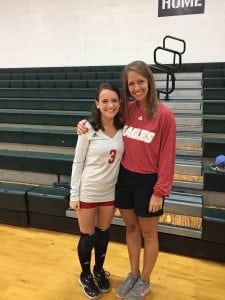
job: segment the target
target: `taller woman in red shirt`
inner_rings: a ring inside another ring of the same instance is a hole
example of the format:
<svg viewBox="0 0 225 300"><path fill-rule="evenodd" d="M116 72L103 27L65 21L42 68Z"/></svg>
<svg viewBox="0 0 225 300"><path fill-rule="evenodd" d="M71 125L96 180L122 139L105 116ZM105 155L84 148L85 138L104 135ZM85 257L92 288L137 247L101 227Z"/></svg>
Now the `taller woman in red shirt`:
<svg viewBox="0 0 225 300"><path fill-rule="evenodd" d="M171 110L166 106L159 102L156 89L153 75L148 65L141 61L135 61L125 66L122 76L124 94L123 99L127 106L125 120L125 125L123 131L124 147L125 151L122 160L116 190L115 204L124 220L126 227L126 240L128 249L130 264L130 272L125 280L120 284L116 290L116 295L120 298L124 298L128 300L142 299L150 290L150 276L156 262L159 250L158 235L157 229L159 218L163 213L164 198L169 195L173 181L176 147L176 128L175 119ZM141 242L142 236L144 241L143 260L143 267L140 266Z"/></svg>

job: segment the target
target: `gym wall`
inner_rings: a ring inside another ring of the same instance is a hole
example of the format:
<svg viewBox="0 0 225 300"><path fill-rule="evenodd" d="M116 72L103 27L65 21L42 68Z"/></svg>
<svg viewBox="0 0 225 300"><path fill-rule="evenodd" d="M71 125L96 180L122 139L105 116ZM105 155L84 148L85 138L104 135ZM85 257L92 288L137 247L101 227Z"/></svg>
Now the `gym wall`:
<svg viewBox="0 0 225 300"><path fill-rule="evenodd" d="M224 37L225 19L225 2L220 0L191 1L179 0L167 0L163 3L177 4L188 3L205 3L204 13L196 14L158 17L158 6L161 0L126 0L122 1L116 0L47 0L2 0L0 14L0 35L1 39L0 56L0 68L15 67L64 66L121 65L140 58L148 63L153 63L153 51L155 47L160 46L165 35L171 35L185 40L187 44L187 49L183 57L183 63L219 62L225 61L225 41Z"/></svg>

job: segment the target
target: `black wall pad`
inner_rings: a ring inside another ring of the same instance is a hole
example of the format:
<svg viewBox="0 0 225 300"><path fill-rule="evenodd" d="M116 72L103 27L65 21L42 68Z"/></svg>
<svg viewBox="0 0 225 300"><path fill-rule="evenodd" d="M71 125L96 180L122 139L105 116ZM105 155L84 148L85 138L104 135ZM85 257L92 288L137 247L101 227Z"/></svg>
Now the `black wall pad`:
<svg viewBox="0 0 225 300"><path fill-rule="evenodd" d="M25 227L29 226L29 223L28 216L27 212L22 212L10 210L8 210L0 208L0 223L11 225L19 226L23 226Z"/></svg>
<svg viewBox="0 0 225 300"><path fill-rule="evenodd" d="M45 187L37 187L28 192L27 195L28 208L29 212L55 216L60 216L64 217L66 212L67 207L68 209L69 193L69 188L65 188Z"/></svg>
<svg viewBox="0 0 225 300"><path fill-rule="evenodd" d="M177 236L163 233L159 233L159 239L160 251L170 252L183 255L194 257L219 261L225 262L225 245L217 243L206 241L198 239L188 238L181 236Z"/></svg>
<svg viewBox="0 0 225 300"><path fill-rule="evenodd" d="M32 227L49 230L51 230L74 234L79 235L80 233L78 222L77 218L61 217L47 215L35 213L31 212L29 215L30 224L28 224ZM112 224L110 228L110 240L115 242L126 243L126 236L125 227L123 226L114 225Z"/></svg>
<svg viewBox="0 0 225 300"><path fill-rule="evenodd" d="M225 244L225 211L224 209L204 208L203 208L202 229L202 239L204 240Z"/></svg>
<svg viewBox="0 0 225 300"><path fill-rule="evenodd" d="M32 227L43 229L58 231L68 233L79 234L79 228L77 220L78 219L59 216L53 216L42 214L35 213L31 212L30 214L29 212L29 221L30 221L29 225Z"/></svg>
<svg viewBox="0 0 225 300"><path fill-rule="evenodd" d="M225 245L225 219L221 220L223 219L204 217L203 216L202 223L202 239L205 240L218 243L221 243Z"/></svg>
<svg viewBox="0 0 225 300"><path fill-rule="evenodd" d="M200 244L200 240L198 239L187 237L163 233L159 233L159 246L161 251L166 251L184 255L199 257L200 253L199 248Z"/></svg>
<svg viewBox="0 0 225 300"><path fill-rule="evenodd" d="M225 262L225 245L208 241L201 240L200 243L201 250L201 254L200 258L209 259L218 261Z"/></svg>
<svg viewBox="0 0 225 300"><path fill-rule="evenodd" d="M33 186L27 185L18 184L4 183L0 183L0 208L9 210L25 212L27 211L26 194L29 190L33 189Z"/></svg>
<svg viewBox="0 0 225 300"><path fill-rule="evenodd" d="M204 166L203 168L204 172L204 176L203 189L206 190L221 192L225 192L225 174L221 173L219 173L213 170L208 166Z"/></svg>
<svg viewBox="0 0 225 300"><path fill-rule="evenodd" d="M225 245L202 240L198 239L189 238L181 236L177 236L164 233L159 233L159 241L160 251L168 252L200 258L208 259L225 262ZM30 226L33 227L42 229L58 231L62 232L75 234L79 235L79 228L78 223L76 218L62 217L51 216L33 213L30 213ZM117 225L111 225L110 233L111 237L111 241L122 243L126 243L125 238L125 227Z"/></svg>

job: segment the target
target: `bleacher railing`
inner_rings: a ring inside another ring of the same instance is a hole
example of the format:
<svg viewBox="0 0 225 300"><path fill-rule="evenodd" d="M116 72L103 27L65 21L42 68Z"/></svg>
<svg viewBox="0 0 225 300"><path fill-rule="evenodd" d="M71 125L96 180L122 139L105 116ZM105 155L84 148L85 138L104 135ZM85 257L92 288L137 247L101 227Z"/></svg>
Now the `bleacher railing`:
<svg viewBox="0 0 225 300"><path fill-rule="evenodd" d="M169 101L169 94L170 94L174 91L175 87L175 81L176 79L174 73L176 71L181 67L182 63L182 56L186 50L186 43L183 39L177 38L173 36L168 35L163 38L163 46L159 46L155 48L154 53L154 61L155 65L151 65L151 69L164 73L166 73L166 85L165 89L157 89L157 91L159 99L160 99L160 94L164 94L165 96L165 100ZM162 63L157 59L160 52L163 52L163 54L172 54L172 63L164 64ZM172 49L167 47L167 44L168 40L174 40L182 44L182 50L180 51Z"/></svg>

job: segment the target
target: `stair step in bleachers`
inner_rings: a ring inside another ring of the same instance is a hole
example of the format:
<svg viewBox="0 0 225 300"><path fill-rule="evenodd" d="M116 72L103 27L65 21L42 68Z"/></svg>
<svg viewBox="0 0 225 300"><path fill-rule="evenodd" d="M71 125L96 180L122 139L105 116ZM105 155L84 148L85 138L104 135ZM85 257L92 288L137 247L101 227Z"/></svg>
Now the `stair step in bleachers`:
<svg viewBox="0 0 225 300"><path fill-rule="evenodd" d="M202 74L203 78L220 78L225 77L225 69L205 69Z"/></svg>
<svg viewBox="0 0 225 300"><path fill-rule="evenodd" d="M225 133L225 115L204 115L203 118L203 131L207 133Z"/></svg>
<svg viewBox="0 0 225 300"><path fill-rule="evenodd" d="M190 135L191 134L187 133L178 132L177 135L176 140L176 144L177 148L184 147L188 147L199 148L199 150L202 146L202 137L201 133L192 133L192 139L190 139Z"/></svg>
<svg viewBox="0 0 225 300"><path fill-rule="evenodd" d="M208 115L216 115L220 114L225 115L225 99L221 100L204 100L203 103L203 114Z"/></svg>
<svg viewBox="0 0 225 300"><path fill-rule="evenodd" d="M54 73L51 79L6 79L0 80L0 88L12 88L10 89L17 88L95 88L104 80L102 79L66 79L66 76L63 74L64 78L55 78ZM187 81L181 80L176 81L176 88L184 88L201 89L201 80L191 80ZM103 79L121 88L121 79L107 79ZM166 83L165 80L160 80L160 79L156 81L156 87L161 89L166 87ZM0 76L1 78L1 73Z"/></svg>
<svg viewBox="0 0 225 300"><path fill-rule="evenodd" d="M62 98L74 99L78 98L87 99L94 99L96 88L61 88L47 87L45 88L0 88L0 98L55 98L64 99ZM201 97L201 90L197 89L188 91L190 90L184 88L178 89L171 93L173 99L177 99L181 98L185 100L185 99L189 99L193 98L200 99Z"/></svg>
<svg viewBox="0 0 225 300"><path fill-rule="evenodd" d="M216 87L207 87L203 88L203 95L204 99L208 100L212 99L221 100L219 99L224 100L225 98L225 88L223 87L218 87L214 86Z"/></svg>
<svg viewBox="0 0 225 300"><path fill-rule="evenodd" d="M175 179L173 183L173 187L172 190L185 193L188 191L188 192L192 191L198 195L202 193L203 185L202 181L196 180L198 181L190 180L177 180ZM190 179L190 176L189 177Z"/></svg>
<svg viewBox="0 0 225 300"><path fill-rule="evenodd" d="M0 161L1 169L18 170L23 171L40 172L61 175L66 175L70 176L72 166L73 158L72 154L49 153L43 152L26 151L8 150L0 150ZM201 163L197 160L188 160L177 158L175 166L175 172L179 174L186 174L200 176L201 174Z"/></svg>
<svg viewBox="0 0 225 300"><path fill-rule="evenodd" d="M0 109L21 109L26 110L52 110L54 107L54 110L62 110L60 111L67 110L88 111L88 113L90 112L91 108L93 105L93 99L49 99L44 98L40 99L26 98L0 98Z"/></svg>
<svg viewBox="0 0 225 300"><path fill-rule="evenodd" d="M40 99L30 98L21 98L17 99L13 98L0 98L0 109L23 109L52 110L53 106L55 110L75 110L79 111L86 110L90 110L93 104L93 99L54 99L44 98ZM202 105L201 101L191 101L193 100L183 102L175 100L173 102L167 101L162 101L166 105L172 109L174 113L187 114L193 114L197 115L197 114L201 115Z"/></svg>
<svg viewBox="0 0 225 300"><path fill-rule="evenodd" d="M84 118L88 118L90 115L90 111L67 111L33 110L28 110L10 109L12 110L6 109L0 109L1 118L0 123L8 122L22 124L44 124L49 125L68 126L72 126L80 120ZM183 115L175 114L176 121L178 129L186 126L187 129L194 127L198 128L200 131L202 124L202 120L201 116L192 116L191 114ZM222 117L221 123L223 119Z"/></svg>
<svg viewBox="0 0 225 300"><path fill-rule="evenodd" d="M66 147L71 147L75 148L77 139L77 135L74 129L69 131L70 130L51 130L47 129L33 128L29 127L29 128L7 127L0 127L0 142L11 143L33 144L42 145L48 145Z"/></svg>
<svg viewBox="0 0 225 300"><path fill-rule="evenodd" d="M224 209L225 198L225 194L224 192L220 192L207 190L203 190L203 206L206 207L213 208Z"/></svg>
<svg viewBox="0 0 225 300"><path fill-rule="evenodd" d="M86 118L90 115L89 111L49 111L43 110L45 111L39 110L41 111L35 110L16 110L0 109L1 118L0 123L10 122L16 124L43 124L47 125L68 126L72 126L77 123L80 119Z"/></svg>
<svg viewBox="0 0 225 300"><path fill-rule="evenodd" d="M19 127L20 124L15 124L14 127L10 126L8 127L4 127L5 124L0 124L0 142L11 143L37 144L40 145L50 145L66 147L75 147L77 138L77 134L75 132L74 128L68 129L61 129L57 128L57 129L49 127L50 128L39 128L31 126L27 127ZM199 150L200 151L202 140L199 135L195 136L193 135L193 139L190 140L190 137L186 134L180 133L177 137L177 150L186 150L191 147ZM208 141L210 142L210 137Z"/></svg>
<svg viewBox="0 0 225 300"><path fill-rule="evenodd" d="M203 88L208 88L206 87L211 88L211 87L218 88L225 88L225 74L224 77L215 78L211 77L213 78L208 77L204 77L203 86Z"/></svg>

